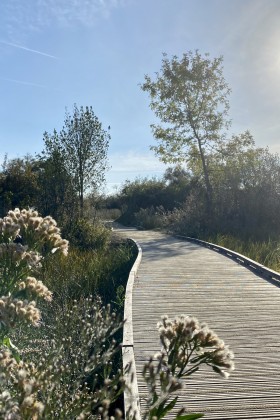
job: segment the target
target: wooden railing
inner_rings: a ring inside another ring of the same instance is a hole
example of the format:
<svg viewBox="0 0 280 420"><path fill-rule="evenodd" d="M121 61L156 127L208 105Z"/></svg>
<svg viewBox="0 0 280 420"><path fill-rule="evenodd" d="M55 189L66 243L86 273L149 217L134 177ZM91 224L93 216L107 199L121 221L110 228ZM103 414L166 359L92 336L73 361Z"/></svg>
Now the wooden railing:
<svg viewBox="0 0 280 420"><path fill-rule="evenodd" d="M124 311L124 322L122 350L124 376L127 388L124 393L125 418L131 418L137 420L141 420L140 409L140 403L138 389L134 351L133 333L132 314L132 295L134 282L142 257L142 248L134 241L138 249L138 254L134 264L130 272L126 288Z"/></svg>
<svg viewBox="0 0 280 420"><path fill-rule="evenodd" d="M176 235L177 238L186 240L195 243L213 250L235 260L239 263L245 266L253 271L257 274L270 280L275 284L280 287L280 273L276 272L253 260L243 255L236 252L215 244L194 238L180 235Z"/></svg>

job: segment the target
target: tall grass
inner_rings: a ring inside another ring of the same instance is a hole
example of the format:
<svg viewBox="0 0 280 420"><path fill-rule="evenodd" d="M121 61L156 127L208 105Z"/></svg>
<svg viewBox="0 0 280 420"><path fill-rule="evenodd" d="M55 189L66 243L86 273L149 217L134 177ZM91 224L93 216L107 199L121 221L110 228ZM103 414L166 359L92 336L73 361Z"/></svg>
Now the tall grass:
<svg viewBox="0 0 280 420"><path fill-rule="evenodd" d="M280 241L271 240L263 241L257 241L249 239L245 240L235 237L231 235L226 235L216 234L218 235L211 236L205 239L208 241L224 247L244 255L251 259L272 269L276 271L280 271Z"/></svg>
<svg viewBox="0 0 280 420"><path fill-rule="evenodd" d="M125 287L129 271L132 265L137 251L130 242L123 242L115 241L104 251L103 249L89 250L71 249L67 259L57 255L55 263L49 260L44 261L42 281L46 284L49 289L53 291L55 299L63 304L64 300L76 299L82 296L97 295L101 297L104 304L111 303L116 299L116 292L119 286Z"/></svg>

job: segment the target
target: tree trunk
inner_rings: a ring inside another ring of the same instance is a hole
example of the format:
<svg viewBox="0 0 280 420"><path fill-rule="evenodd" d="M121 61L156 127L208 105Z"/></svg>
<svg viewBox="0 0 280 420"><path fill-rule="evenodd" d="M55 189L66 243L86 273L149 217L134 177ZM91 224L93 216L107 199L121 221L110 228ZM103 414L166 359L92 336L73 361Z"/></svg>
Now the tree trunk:
<svg viewBox="0 0 280 420"><path fill-rule="evenodd" d="M206 163L203 149L201 143L200 139L197 137L198 144L199 148L200 155L203 169L204 178L206 187L207 207L209 207L207 209L211 216L212 212L212 187L209 178L208 169Z"/></svg>

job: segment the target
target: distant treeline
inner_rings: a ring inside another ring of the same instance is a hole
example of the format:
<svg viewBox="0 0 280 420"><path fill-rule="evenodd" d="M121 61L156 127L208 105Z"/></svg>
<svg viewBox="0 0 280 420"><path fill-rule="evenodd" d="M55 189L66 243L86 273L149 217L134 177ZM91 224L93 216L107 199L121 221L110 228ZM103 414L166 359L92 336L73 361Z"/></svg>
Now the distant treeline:
<svg viewBox="0 0 280 420"><path fill-rule="evenodd" d="M60 131L54 129L53 133L45 132L43 136L44 148L40 154L35 157L28 155L22 158L11 159L5 158L0 173L0 218L9 210L17 207L22 208L34 207L43 215L52 215L62 227L68 222L84 216L85 193L94 193L104 181L104 175L107 165L107 153L110 136L108 132L103 130L102 126L91 107L78 107L75 103L71 115L66 110L64 125Z"/></svg>
<svg viewBox="0 0 280 420"><path fill-rule="evenodd" d="M209 170L212 200L210 208L202 171L199 165L194 166L190 172L178 166L168 169L162 179L138 179L134 181L125 183L117 195L107 198L106 206L110 208L119 208L122 214L119 220L126 224L139 226L145 228L165 228L174 232L196 237L207 237L219 234L232 235L243 239L264 240L280 237L280 160L278 155L270 153L268 149L256 148L253 139L248 135L233 137L231 141L227 142L221 150L214 152L207 157L207 166Z"/></svg>

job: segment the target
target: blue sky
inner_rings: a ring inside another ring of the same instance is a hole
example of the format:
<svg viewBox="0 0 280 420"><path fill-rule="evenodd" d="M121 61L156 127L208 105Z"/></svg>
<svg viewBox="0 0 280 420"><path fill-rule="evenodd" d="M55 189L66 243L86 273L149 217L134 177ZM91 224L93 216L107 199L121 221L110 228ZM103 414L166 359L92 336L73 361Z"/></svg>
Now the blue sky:
<svg viewBox="0 0 280 420"><path fill-rule="evenodd" d="M111 141L109 153L111 169L107 176L109 192L115 185L119 185L126 179L133 179L137 176L160 176L166 167L150 152L149 146L155 144L150 129L150 124L156 120L149 108L149 98L139 87L146 73L150 75L160 70L162 53L179 56L188 51L197 49L202 53L209 52L212 57L224 55L224 75L232 90L230 101L231 131L237 134L249 128L258 146L268 146L272 152L280 152L280 0L0 0L0 162L6 152L10 158L41 152L43 148L43 132L62 129L66 106L70 112L73 105L91 105L104 127L111 126Z"/></svg>

